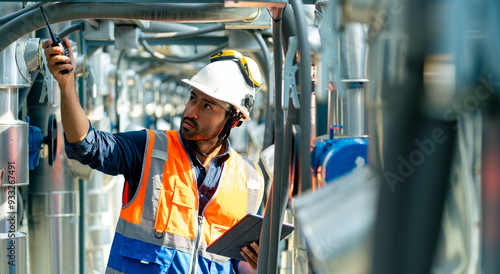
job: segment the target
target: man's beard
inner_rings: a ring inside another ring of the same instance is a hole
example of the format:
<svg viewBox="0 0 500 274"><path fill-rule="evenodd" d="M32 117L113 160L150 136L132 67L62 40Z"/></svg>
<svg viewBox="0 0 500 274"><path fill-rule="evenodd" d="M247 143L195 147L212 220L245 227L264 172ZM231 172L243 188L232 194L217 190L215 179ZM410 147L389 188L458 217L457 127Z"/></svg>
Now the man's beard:
<svg viewBox="0 0 500 274"><path fill-rule="evenodd" d="M191 118L186 116L181 121L180 131L181 137L187 140L198 141L208 141L213 139L218 136L223 126L224 126L225 120L215 126L207 126L200 128L198 124L195 120ZM188 120L195 127L189 130L185 129L182 125L185 120Z"/></svg>

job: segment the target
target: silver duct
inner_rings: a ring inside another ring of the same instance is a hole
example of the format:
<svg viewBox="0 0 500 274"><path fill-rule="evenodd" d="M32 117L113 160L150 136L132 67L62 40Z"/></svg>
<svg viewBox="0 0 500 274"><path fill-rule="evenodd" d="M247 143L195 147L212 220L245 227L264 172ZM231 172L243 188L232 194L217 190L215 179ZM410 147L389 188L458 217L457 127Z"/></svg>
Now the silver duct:
<svg viewBox="0 0 500 274"><path fill-rule="evenodd" d="M345 86L342 88L337 88L329 92L328 97L328 126L335 125L343 125L342 129L336 130L335 135L339 135L349 137L365 137L367 132L365 122L365 92L365 88L368 81L366 77L366 61L368 50L366 38L367 27L361 23L346 23L343 30L339 36L339 63L341 81Z"/></svg>
<svg viewBox="0 0 500 274"><path fill-rule="evenodd" d="M60 96L57 84L50 73L46 69L44 73L45 77L37 77L27 98L27 114L30 118L30 123L41 128L44 133L48 133L47 122L51 114L56 114L58 130L56 160L53 166L49 165L48 157L40 158L38 166L30 172L31 183L28 194L28 225L30 250L30 267L33 272L48 273L77 273L79 268L78 253L79 200L78 195L78 182L72 172L70 162L64 151L64 139L60 117ZM48 249L52 252L39 252Z"/></svg>
<svg viewBox="0 0 500 274"><path fill-rule="evenodd" d="M73 175L70 168L70 162L65 153L63 131L58 130L57 143L58 149L54 166L49 166L47 158L40 158L39 166L30 172L31 183L29 189L28 220L30 251L30 268L37 273L77 273L79 268L78 253L78 234L79 216L78 181ZM58 129L63 129L60 118L59 90L48 90L54 100L49 102L39 103L40 91L43 85L42 80L35 82L33 89L39 91L30 93L28 97L28 114L31 118L31 124L38 125L44 130L50 115L56 114ZM47 81L55 81L49 75ZM39 252L42 250L50 250L50 252ZM55 88L58 84L53 84Z"/></svg>
<svg viewBox="0 0 500 274"><path fill-rule="evenodd" d="M317 92L319 100L324 100L327 92L328 101L327 133L332 125L342 125L343 128L334 130L335 136L354 137L366 137L365 112L365 90L368 80L366 76L366 60L368 52L367 41L367 26L362 23L350 22L338 23L332 20L336 15L340 16L340 6L334 1L327 10L327 2L317 2L316 7L324 15L318 17L322 42L321 55L322 59L319 68L319 77L321 85Z"/></svg>
<svg viewBox="0 0 500 274"><path fill-rule="evenodd" d="M2 146L0 150L0 267L0 273L27 273L27 234L18 231L19 218L21 213L19 203L24 202L19 198L18 187L28 184L28 124L17 119L18 113L18 95L20 88L29 86L28 79L23 78L17 66L17 62L24 62L19 50L22 46L22 41L11 45L0 53L0 142Z"/></svg>

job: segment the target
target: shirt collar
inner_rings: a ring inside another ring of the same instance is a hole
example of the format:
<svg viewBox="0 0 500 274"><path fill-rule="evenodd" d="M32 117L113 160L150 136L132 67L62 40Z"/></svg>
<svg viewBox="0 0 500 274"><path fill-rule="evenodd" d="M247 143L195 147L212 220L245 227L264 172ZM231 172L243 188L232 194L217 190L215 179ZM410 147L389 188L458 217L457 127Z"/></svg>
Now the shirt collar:
<svg viewBox="0 0 500 274"><path fill-rule="evenodd" d="M200 166L202 166L202 165L198 158L197 158L193 148L191 147L195 145L195 143L196 142L187 140L181 137L181 139L192 161L196 164ZM223 147L225 147L225 151L221 154L218 155L213 159L216 160L218 165L222 165L229 157L230 155L230 151L231 147L229 139L226 139L225 143L224 141Z"/></svg>

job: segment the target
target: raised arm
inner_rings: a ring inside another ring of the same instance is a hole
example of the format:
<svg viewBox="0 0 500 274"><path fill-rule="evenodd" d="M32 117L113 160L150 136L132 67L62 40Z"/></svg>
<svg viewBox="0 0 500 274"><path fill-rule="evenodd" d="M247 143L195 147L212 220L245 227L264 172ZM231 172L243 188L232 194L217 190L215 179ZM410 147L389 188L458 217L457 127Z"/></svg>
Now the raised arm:
<svg viewBox="0 0 500 274"><path fill-rule="evenodd" d="M47 60L47 66L59 85L61 94L61 118L67 141L70 143L77 143L82 141L86 136L89 130L89 123L86 115L80 104L76 91L74 80L74 72L75 60L71 46L68 40L64 37L63 41L68 49L70 57L62 55L62 47L50 47L52 40L45 41L42 46ZM70 72L64 75L60 72L64 70L70 70ZM67 63L71 60L71 64ZM56 63L63 62L60 64Z"/></svg>

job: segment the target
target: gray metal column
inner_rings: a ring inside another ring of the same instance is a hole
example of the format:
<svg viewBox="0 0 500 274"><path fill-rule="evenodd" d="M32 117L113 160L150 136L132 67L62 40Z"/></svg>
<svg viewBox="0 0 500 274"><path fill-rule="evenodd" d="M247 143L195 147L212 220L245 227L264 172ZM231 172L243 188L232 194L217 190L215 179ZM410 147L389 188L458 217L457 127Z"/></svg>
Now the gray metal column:
<svg viewBox="0 0 500 274"><path fill-rule="evenodd" d="M327 124L328 128L327 133L331 125L342 125L343 129L334 130L335 135L339 135L349 137L366 137L365 113L364 109L365 105L365 87L368 81L366 77L366 60L368 52L367 41L367 29L364 23L346 23L343 27L342 31L338 30L338 57L333 60L324 60L323 63L325 65L337 59L340 70L337 72L341 80L342 87L336 86L329 88L328 99L328 120ZM325 46L323 49L323 56L327 59L329 55L334 53L326 53L332 49ZM322 39L333 39L326 33L322 33ZM325 77L329 74L325 73Z"/></svg>
<svg viewBox="0 0 500 274"><path fill-rule="evenodd" d="M23 201L18 199L18 186L28 185L28 124L17 119L18 109L18 94L20 88L29 86L28 80L22 77L17 66L17 61L24 61L19 54L17 43L13 43L0 53L0 174L0 209L0 273L28 273L27 264L27 235L18 231L19 218L18 213L19 204Z"/></svg>
<svg viewBox="0 0 500 274"><path fill-rule="evenodd" d="M62 125L60 121L60 114L59 91L56 83L52 82L54 89L50 89L47 93L53 93L47 98L55 98L51 101L40 103L40 96L43 84L42 78L38 78L34 84L32 90L28 96L28 114L31 118L31 124L41 127L45 131L49 115L54 113L58 119L58 149L54 166L49 166L47 158L41 158L38 166L30 173L31 183L29 191L28 219L29 223L30 267L35 273L78 273L79 266L78 253L78 236L79 214L78 181L71 172L70 163L65 153L64 148ZM50 75L47 80L51 82L53 79ZM51 252L42 252L46 250Z"/></svg>

